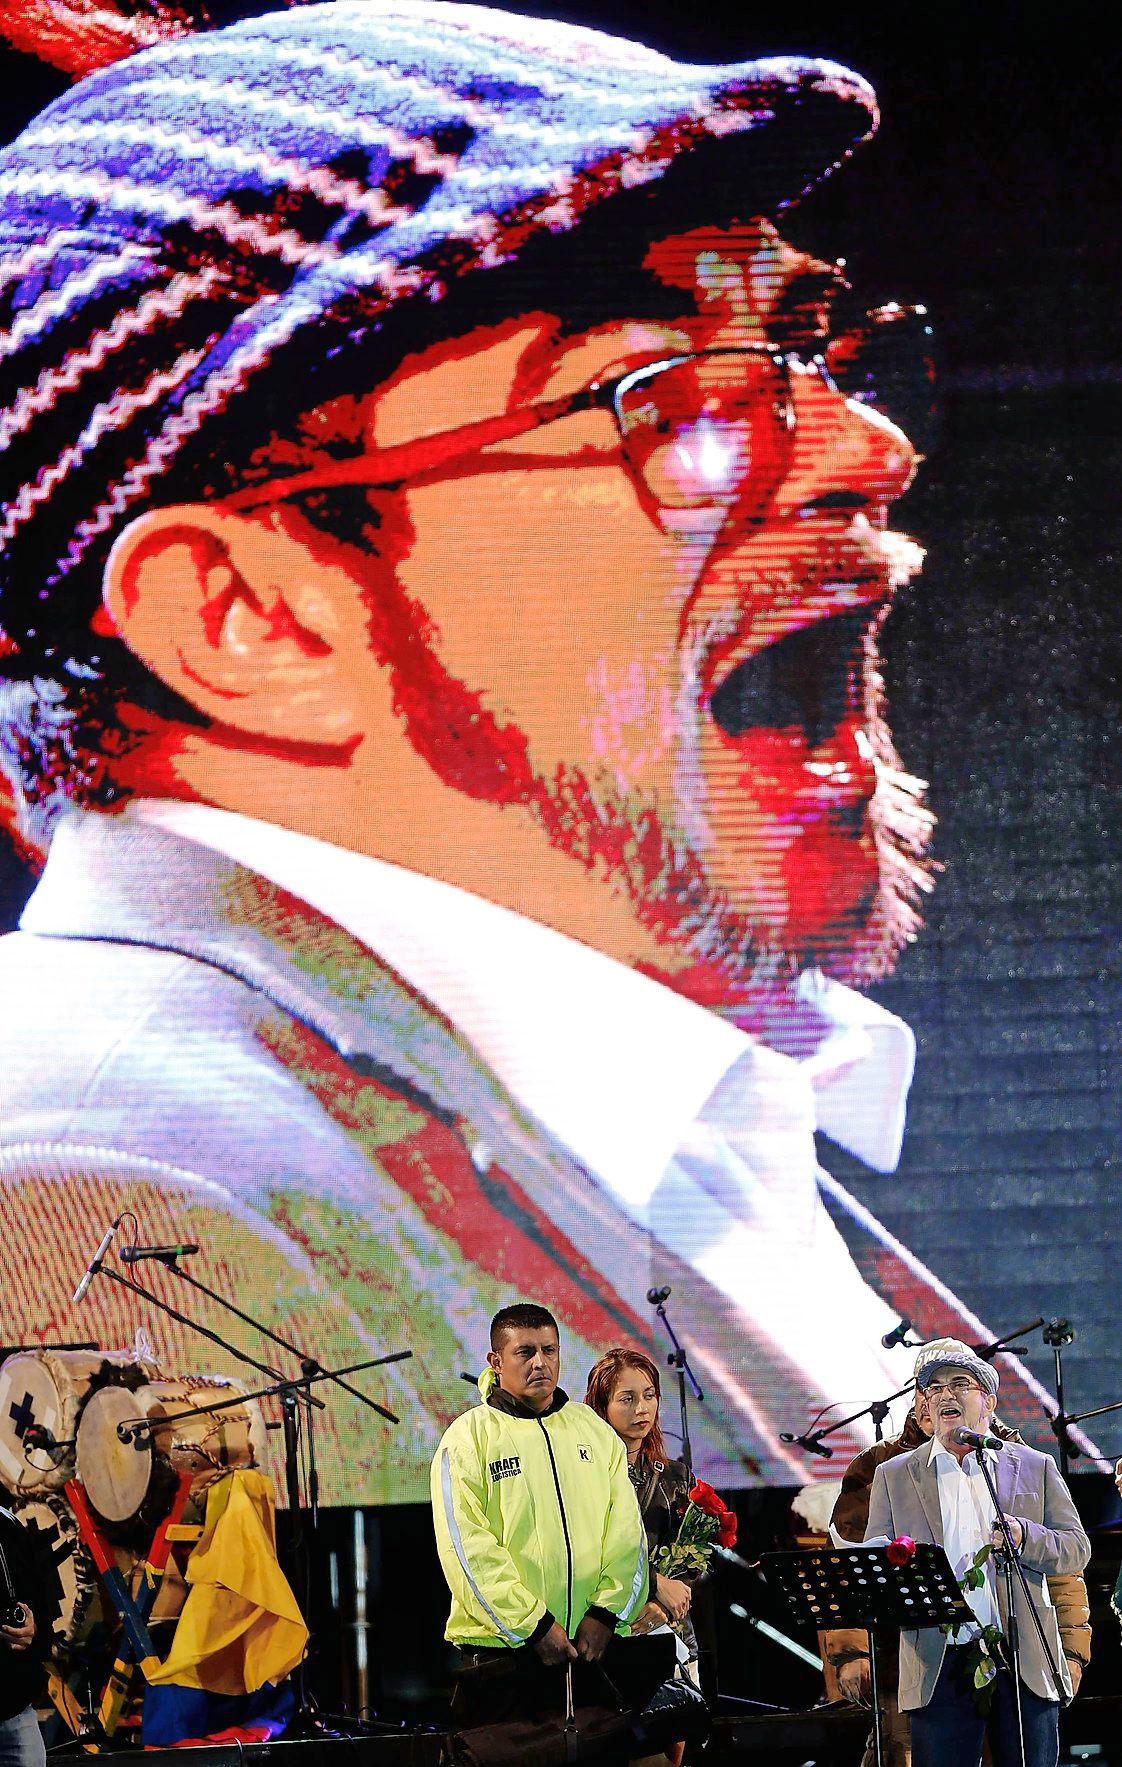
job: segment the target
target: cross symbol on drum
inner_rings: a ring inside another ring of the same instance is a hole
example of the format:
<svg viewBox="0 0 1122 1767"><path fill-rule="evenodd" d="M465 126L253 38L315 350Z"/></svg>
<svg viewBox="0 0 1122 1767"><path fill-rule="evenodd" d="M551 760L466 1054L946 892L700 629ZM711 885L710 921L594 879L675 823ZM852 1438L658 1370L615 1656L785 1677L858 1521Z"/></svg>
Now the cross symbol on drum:
<svg viewBox="0 0 1122 1767"><path fill-rule="evenodd" d="M9 1409L9 1415L15 1426L15 1435L22 1440L27 1430L35 1420L33 1402L33 1397L29 1392L25 1392L19 1404L13 1404Z"/></svg>
<svg viewBox="0 0 1122 1767"><path fill-rule="evenodd" d="M59 1428L63 1406L55 1374L65 1375L65 1369L55 1357L43 1352L13 1354L0 1368L0 1486L21 1493L45 1483L61 1485L72 1471L72 1462L62 1466L28 1449L28 1436L34 1424L56 1435L62 1433Z"/></svg>

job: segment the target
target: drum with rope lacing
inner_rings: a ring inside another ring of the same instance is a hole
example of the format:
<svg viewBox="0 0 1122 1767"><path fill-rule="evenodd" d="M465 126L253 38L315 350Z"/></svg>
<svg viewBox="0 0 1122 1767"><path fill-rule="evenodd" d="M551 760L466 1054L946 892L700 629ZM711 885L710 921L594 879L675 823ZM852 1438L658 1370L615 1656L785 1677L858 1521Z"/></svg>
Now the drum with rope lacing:
<svg viewBox="0 0 1122 1767"><path fill-rule="evenodd" d="M245 1388L233 1379L209 1376L156 1379L131 1391L110 1385L91 1395L82 1411L77 1434L77 1470L90 1503L112 1539L151 1534L169 1510L181 1472L191 1474L191 1499L204 1509L206 1487L231 1468L260 1466L267 1450L264 1424L257 1401L244 1399L238 1405L185 1417L180 1414L242 1394Z"/></svg>

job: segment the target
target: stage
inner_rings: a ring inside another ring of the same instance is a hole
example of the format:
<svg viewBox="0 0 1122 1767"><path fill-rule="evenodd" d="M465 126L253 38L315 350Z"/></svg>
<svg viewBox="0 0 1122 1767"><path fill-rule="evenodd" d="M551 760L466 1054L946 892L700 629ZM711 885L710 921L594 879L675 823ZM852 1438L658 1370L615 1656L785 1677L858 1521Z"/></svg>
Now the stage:
<svg viewBox="0 0 1122 1767"><path fill-rule="evenodd" d="M741 1762L799 1763L806 1767L858 1767L868 1732L869 1714L835 1706L802 1713L718 1715L704 1758L710 1764ZM445 1758L446 1733L430 1729L408 1733L280 1740L259 1744L215 1746L192 1750L191 1761L199 1767L355 1767L438 1767ZM1122 1694L1078 1700L1061 1718L1061 1763L1091 1758L1107 1767L1122 1761ZM182 1750L145 1750L145 1761L152 1767L174 1767L183 1760Z"/></svg>

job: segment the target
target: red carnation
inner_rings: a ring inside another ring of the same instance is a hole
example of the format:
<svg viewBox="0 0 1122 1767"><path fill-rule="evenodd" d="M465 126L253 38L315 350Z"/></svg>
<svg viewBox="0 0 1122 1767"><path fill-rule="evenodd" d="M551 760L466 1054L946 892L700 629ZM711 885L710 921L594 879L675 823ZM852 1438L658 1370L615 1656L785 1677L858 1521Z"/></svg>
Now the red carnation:
<svg viewBox="0 0 1122 1767"><path fill-rule="evenodd" d="M718 1518L725 1512L725 1506L716 1491L706 1482L697 1480L689 1492L689 1499L702 1513Z"/></svg>
<svg viewBox="0 0 1122 1767"><path fill-rule="evenodd" d="M668 1577L695 1576L706 1571L716 1542L731 1549L737 1538L736 1514L727 1507L713 1487L702 1480L696 1480L689 1490L687 1507L679 1523L677 1536L671 1544L659 1548L652 1562L657 1571Z"/></svg>

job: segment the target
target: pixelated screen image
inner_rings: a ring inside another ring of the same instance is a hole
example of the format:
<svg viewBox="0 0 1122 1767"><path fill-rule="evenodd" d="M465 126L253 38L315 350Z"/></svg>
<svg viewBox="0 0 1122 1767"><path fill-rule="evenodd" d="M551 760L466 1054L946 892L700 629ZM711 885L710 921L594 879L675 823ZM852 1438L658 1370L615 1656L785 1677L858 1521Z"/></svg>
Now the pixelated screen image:
<svg viewBox="0 0 1122 1767"><path fill-rule="evenodd" d="M1119 1396L1122 1359L1108 1328L1117 1080L1116 860L1109 823L1116 644L1099 564L1070 544L1074 436L1117 393L1026 307L1010 327L964 302L940 334L938 247L896 249L884 216L933 199L923 170L883 140L873 83L821 49L713 29L696 53L647 46L633 10L579 24L426 0L332 0L223 23L156 6L82 27L46 6L9 35L44 61L44 98L14 120L0 158L0 754L6 780L0 981L0 1341L26 1350L0 1377L0 1484L21 1494L73 1467L97 1480L119 1418L103 1401L61 1459L27 1442L29 1424L57 1439L119 1374L174 1403L216 1373L256 1390L310 1358L328 1370L413 1352L345 1378L398 1420L326 1386L314 1438L325 1503L417 1502L436 1443L482 1367L492 1313L522 1298L556 1314L568 1393L610 1345L642 1346L664 1366L663 1430L680 1442L674 1342L689 1351L694 1463L723 1488L828 1477L874 1435L868 1414L832 1435L833 1467L797 1438L892 1394L902 1423L917 1340L1009 1338L1031 1354L999 1358L1001 1417L1046 1447L1053 1372L1040 1321L1076 1320L1068 1374L1084 1409ZM255 1416L223 1431L222 1457L280 1465ZM131 1246L198 1248L166 1259L121 1260ZM111 1225L103 1271L70 1299Z"/></svg>

